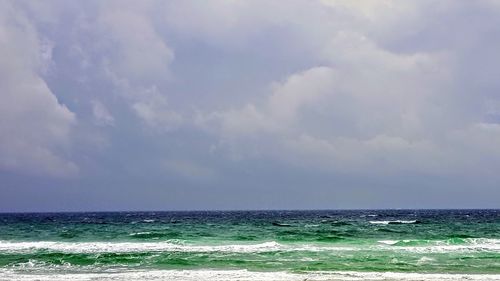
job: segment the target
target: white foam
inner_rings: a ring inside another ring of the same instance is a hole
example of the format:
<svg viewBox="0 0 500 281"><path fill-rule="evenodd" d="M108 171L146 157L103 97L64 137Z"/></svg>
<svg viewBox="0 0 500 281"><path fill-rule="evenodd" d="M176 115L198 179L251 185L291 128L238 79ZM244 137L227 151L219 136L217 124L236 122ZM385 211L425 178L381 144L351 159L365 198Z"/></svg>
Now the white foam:
<svg viewBox="0 0 500 281"><path fill-rule="evenodd" d="M426 241L427 245L409 246L405 246L404 243L411 243L413 240L383 240L377 241L381 244L385 246L389 246L396 250L400 250L418 253L435 253L458 252L486 251L493 252L500 252L500 239L476 238L468 238L464 240L464 244L452 244L450 240L432 240ZM397 244L403 241L403 245L399 245Z"/></svg>
<svg viewBox="0 0 500 281"><path fill-rule="evenodd" d="M398 243L400 241L398 240L382 240L378 241L379 243L387 245L393 245Z"/></svg>
<svg viewBox="0 0 500 281"><path fill-rule="evenodd" d="M500 275L496 274L432 274L410 273L399 273L387 272L383 273L373 272L322 272L298 274L285 272L254 272L243 270L160 270L140 271L118 272L56 274L58 273L44 274L28 274L20 273L10 270L0 270L0 280L3 281L51 281L55 280L62 281L79 281L102 280L106 281L110 280L117 281L133 280L154 281L165 280L188 281L228 281L232 280L247 281L300 281L304 280L313 281L328 281L343 280L347 281L364 280L384 280L391 281L402 280L415 281L420 280L439 281L437 280L445 281L449 280L458 281L466 280L485 281L489 281L500 280Z"/></svg>
<svg viewBox="0 0 500 281"><path fill-rule="evenodd" d="M430 257L425 256L421 257L417 262L417 265L421 265L431 263L435 261L435 259Z"/></svg>
<svg viewBox="0 0 500 281"><path fill-rule="evenodd" d="M276 242L267 242L256 244L244 244L222 245L185 245L177 243L167 242L57 242L49 241L27 242L22 242L0 241L0 252L31 252L39 250L47 250L68 253L112 253L135 252L167 252L171 251L186 252L256 252L277 251L287 248Z"/></svg>
<svg viewBox="0 0 500 281"><path fill-rule="evenodd" d="M393 224L413 224L418 222L415 220L393 220L391 221L368 221L372 224L380 224L384 225Z"/></svg>
<svg viewBox="0 0 500 281"><path fill-rule="evenodd" d="M152 233L153 232L136 232L138 233L133 233L129 234L129 236L133 236L144 235L148 235Z"/></svg>
<svg viewBox="0 0 500 281"><path fill-rule="evenodd" d="M327 251L331 252L352 251L403 251L419 253L478 252L479 251L500 252L500 239L472 238L464 239L464 244L451 244L446 240L440 240L430 241L425 245L412 246L402 245L398 245L399 241L406 242L411 242L411 240L380 240L379 244L367 245L342 245L298 244L281 244L273 241L255 244L202 245L185 244L179 241L139 242L57 242L49 241L27 242L0 241L0 252L13 253L29 253L41 250L66 253L120 253L143 252L224 252L247 253L255 253L281 251L303 251L318 252Z"/></svg>
<svg viewBox="0 0 500 281"><path fill-rule="evenodd" d="M486 252L500 252L500 245L482 244L478 244L476 245L454 245L432 246L419 246L407 247L409 246L398 247L398 249L415 253L443 253L458 252L462 253L469 252L479 252L477 251Z"/></svg>

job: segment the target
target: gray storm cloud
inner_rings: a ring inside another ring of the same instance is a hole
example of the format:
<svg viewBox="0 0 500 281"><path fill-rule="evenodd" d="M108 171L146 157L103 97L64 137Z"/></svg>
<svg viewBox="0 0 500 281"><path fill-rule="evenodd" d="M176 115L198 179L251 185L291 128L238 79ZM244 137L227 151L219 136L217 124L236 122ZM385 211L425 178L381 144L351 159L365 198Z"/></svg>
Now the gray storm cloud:
<svg viewBox="0 0 500 281"><path fill-rule="evenodd" d="M22 177L40 177L46 186L56 186L48 193L55 198L62 196L70 201L81 193L87 195L90 203L77 204L69 209L106 208L110 209L275 208L400 207L412 202L414 207L499 206L490 199L500 195L494 184L500 180L495 170L500 163L500 53L500 5L495 1L323 1L86 1L51 1L43 4L26 1L3 1L0 16L0 110L0 175L8 185L6 209L47 209L50 204L38 206L14 191L34 189ZM133 194L135 199L114 197L117 191ZM430 202L417 195L432 191L435 196ZM417 201L406 198L407 194L416 195ZM73 187L61 194L64 185Z"/></svg>

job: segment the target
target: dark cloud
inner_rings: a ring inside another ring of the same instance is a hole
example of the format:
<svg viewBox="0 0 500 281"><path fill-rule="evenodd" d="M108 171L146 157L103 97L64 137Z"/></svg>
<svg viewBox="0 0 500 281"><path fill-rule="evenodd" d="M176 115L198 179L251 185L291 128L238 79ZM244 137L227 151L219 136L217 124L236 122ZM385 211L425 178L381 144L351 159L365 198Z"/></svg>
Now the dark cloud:
<svg viewBox="0 0 500 281"><path fill-rule="evenodd" d="M379 1L326 0L277 2L261 1L208 2L166 1L54 1L45 3L10 1L0 3L0 119L0 211L195 209L321 208L410 208L498 207L497 170L500 160L500 85L498 81L500 5L493 1Z"/></svg>

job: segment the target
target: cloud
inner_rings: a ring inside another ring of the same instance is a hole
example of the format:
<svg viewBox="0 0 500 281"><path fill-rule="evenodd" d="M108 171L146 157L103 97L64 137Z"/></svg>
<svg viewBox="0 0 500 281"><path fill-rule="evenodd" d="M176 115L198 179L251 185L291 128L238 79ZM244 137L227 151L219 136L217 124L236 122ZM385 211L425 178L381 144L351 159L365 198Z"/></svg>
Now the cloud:
<svg viewBox="0 0 500 281"><path fill-rule="evenodd" d="M204 182L206 183L215 179L216 177L216 172L212 169L195 162L189 160L181 159L170 159L163 162L166 170L175 175L185 179L185 180L192 181Z"/></svg>
<svg viewBox="0 0 500 281"><path fill-rule="evenodd" d="M142 98L133 104L132 108L139 117L148 125L153 128L163 131L167 131L178 128L182 123L183 119L180 114L170 109L167 102L166 97L160 94L155 87L154 87L142 93Z"/></svg>
<svg viewBox="0 0 500 281"><path fill-rule="evenodd" d="M100 188L109 182L99 177L120 178L131 185L122 189L135 190L145 178L160 185L186 183L185 189L217 180L212 196L222 197L224 190L236 197L264 186L276 187L266 200L281 200L284 192L296 190L298 202L307 191L301 186L312 181L318 184L315 194L346 194L350 186L367 186L366 177L379 180L380 198L388 198L385 187L407 182L415 188L429 189L442 183L442 194L473 182L490 183L481 190L487 195L499 180L495 169L500 163L498 126L500 122L500 54L500 10L495 1L411 1L303 0L282 2L274 1L152 1L56 1L41 5L34 2L3 2L0 11L0 91L0 166L3 171L34 173L56 176L83 174Z"/></svg>
<svg viewBox="0 0 500 281"><path fill-rule="evenodd" d="M98 21L98 27L101 33L99 39L104 40L108 39L109 49L104 62L109 70L118 78L126 79L131 85L136 86L150 85L156 83L160 80L168 78L168 67L174 58L174 53L165 43L162 38L158 35L146 13L135 10L129 6L128 9L114 9L121 4L106 6L101 9Z"/></svg>
<svg viewBox="0 0 500 281"><path fill-rule="evenodd" d="M147 125L162 130L169 130L177 126L182 118L167 105L166 95L159 90L159 85L169 78L169 65L174 58L174 53L166 44L156 31L149 17L146 4L146 11L132 7L117 9L107 6L103 7L99 19L99 27L102 33L101 39L109 37L110 49L104 59L105 68L117 87L118 91L131 103L131 108ZM122 5L119 3L113 7Z"/></svg>
<svg viewBox="0 0 500 281"><path fill-rule="evenodd" d="M260 108L254 104L248 104L238 110L233 109L223 112L215 112L199 120L200 123L208 122L212 119L219 119L222 132L229 137L234 137L238 135L246 136L253 133L266 132L275 132L292 129L292 127L297 120L300 110L304 107L320 101L322 96L328 95L335 77L334 71L330 68L326 67L317 67L291 76L283 83L274 83L272 86L272 93Z"/></svg>
<svg viewBox="0 0 500 281"><path fill-rule="evenodd" d="M237 108L212 112L197 119L203 127L214 130L233 154L261 157L265 155L286 163L296 163L305 168L309 167L359 174L387 171L395 173L406 171L434 174L461 174L470 168L469 162L473 159L483 159L485 163L490 163L484 152L477 148L484 146L484 125L478 125L485 113L481 107L470 107L462 91L454 86L464 82L456 74L462 52L460 47L455 48L402 52L387 48L386 42L392 42L394 35L389 39L386 35L389 30L400 32L394 22L401 21L409 25L426 24L420 17L420 10L427 5L401 4L390 1L375 5L365 5L355 1L324 1L333 10L345 9L354 16L351 23L342 22L344 28L322 33L326 38L318 45L317 56L322 58L323 65L312 67L290 75L281 82L272 83L268 96L256 102L251 102ZM384 6L401 12L387 18ZM452 139L460 133L465 141L459 144ZM500 157L492 148L495 159ZM471 154L463 152L465 146Z"/></svg>
<svg viewBox="0 0 500 281"><path fill-rule="evenodd" d="M306 134L286 142L287 151L294 152L288 159L293 163L302 167L312 166L324 171L334 171L344 173L358 173L362 171L364 175L389 174L396 174L402 172L424 173L431 174L445 174L449 172L447 155L435 144L427 140L413 141L398 137L393 137L385 135L378 135L368 139L360 139L345 137L338 137L330 140L314 138Z"/></svg>
<svg viewBox="0 0 500 281"><path fill-rule="evenodd" d="M52 62L50 43L46 43L39 36L36 29L25 15L7 2L2 2L0 11L0 83L0 169L23 173L56 176L71 176L78 173L78 166L66 158L63 154L70 144L70 132L76 120L75 114L59 102L47 85L42 75Z"/></svg>
<svg viewBox="0 0 500 281"><path fill-rule="evenodd" d="M92 113L93 113L96 124L100 126L114 126L114 118L104 104L97 100L93 100L91 101L92 109Z"/></svg>
<svg viewBox="0 0 500 281"><path fill-rule="evenodd" d="M174 59L174 50L168 46L164 37L157 30L154 22L155 2L151 1L136 2L109 1L105 2L91 1L72 5L60 2L55 10L62 10L74 17L66 29L58 25L52 25L54 33L64 32L68 35L59 36L58 41L63 42L70 47L59 45L61 54L66 54L76 72L74 75L80 87L92 90L91 98L109 104L118 102L127 104L130 111L143 121L145 125L164 132L173 129L170 125L178 121L165 122L168 115L177 120L180 115L167 102L168 93L165 89L171 79L170 66ZM101 105L92 104L93 113L99 112L104 113ZM55 12L56 22L65 21L62 15ZM63 67L68 67L68 61L61 60ZM167 128L160 128L163 124Z"/></svg>

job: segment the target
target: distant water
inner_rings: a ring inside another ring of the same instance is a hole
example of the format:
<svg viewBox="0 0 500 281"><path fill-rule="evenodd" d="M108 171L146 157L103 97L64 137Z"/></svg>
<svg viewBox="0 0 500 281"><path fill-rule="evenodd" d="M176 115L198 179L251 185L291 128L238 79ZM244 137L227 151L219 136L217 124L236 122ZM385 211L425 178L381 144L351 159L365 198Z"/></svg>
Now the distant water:
<svg viewBox="0 0 500 281"><path fill-rule="evenodd" d="M23 214L0 214L0 280L252 280L500 280L500 210L378 210L374 211L243 211L221 212L154 212Z"/></svg>

